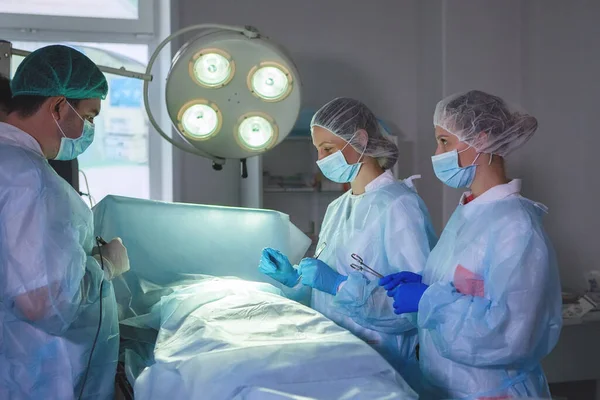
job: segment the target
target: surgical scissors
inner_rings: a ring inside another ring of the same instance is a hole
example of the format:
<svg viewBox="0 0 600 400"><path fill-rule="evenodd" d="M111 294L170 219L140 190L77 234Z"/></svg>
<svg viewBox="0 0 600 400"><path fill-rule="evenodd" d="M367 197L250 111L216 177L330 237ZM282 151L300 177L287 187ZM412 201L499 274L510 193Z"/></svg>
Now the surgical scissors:
<svg viewBox="0 0 600 400"><path fill-rule="evenodd" d="M350 267L358 271L363 272L363 271L368 272L375 276L379 278L383 278L383 275L374 270L364 263L362 258L356 254L353 253L351 256L352 258L353 259L359 263L358 265L353 263L349 265L351 266Z"/></svg>

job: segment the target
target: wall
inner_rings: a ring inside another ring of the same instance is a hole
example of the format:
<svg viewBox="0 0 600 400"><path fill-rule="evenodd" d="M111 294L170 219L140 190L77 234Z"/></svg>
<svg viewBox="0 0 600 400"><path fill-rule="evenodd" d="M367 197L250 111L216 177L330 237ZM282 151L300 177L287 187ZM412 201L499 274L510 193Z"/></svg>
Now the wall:
<svg viewBox="0 0 600 400"><path fill-rule="evenodd" d="M443 186L434 175L431 164L431 157L436 149L436 144L432 122L435 105L443 95L443 80L444 62L443 37L444 19L442 3L438 0L423 0L419 2L418 17L418 28L416 40L418 44L418 62L417 77L418 87L416 100L417 104L417 117L416 170L423 178L417 182L418 190L428 207L434 226L440 233L443 226Z"/></svg>
<svg viewBox="0 0 600 400"><path fill-rule="evenodd" d="M600 15L600 2L594 0L552 1L538 0L527 2L523 14L527 22L524 26L523 87L523 104L539 119L540 127L538 133L515 157L513 161L514 172L526 179L525 195L546 204L551 210L545 222L557 250L564 286L581 286L585 270L593 269L600 270L600 248L598 244L600 221L597 202L600 195L600 175L594 165L598 133L598 101L600 94L600 80L598 76L600 69L600 27L597 22Z"/></svg>
<svg viewBox="0 0 600 400"><path fill-rule="evenodd" d="M599 268L600 248L596 243L600 219L595 202L600 194L600 180L591 160L595 149L596 107L600 86L597 74L600 69L600 26L596 23L600 12L600 2L592 0L510 0L496 1L464 0L427 0L413 1L379 0L366 3L335 0L278 1L266 0L241 2L226 0L215 2L180 0L178 13L180 26L204 22L254 25L288 49L302 74L306 106L317 107L335 96L352 96L362 99L382 117L391 120L402 136L414 146L413 169L405 174L421 173L424 178L416 183L429 208L437 229L441 228L457 205L459 191L443 187L432 174L430 158L435 148L431 121L436 102L445 95L474 88L490 91L523 106L539 118L540 128L529 144L508 158L510 176L523 178L523 191L526 196L546 204L551 210L545 221L550 235L557 249L564 286L582 286L583 269ZM239 204L239 165L231 162L226 172L214 173L208 161L192 156L176 154L181 181L176 186L176 198L183 201L232 205Z"/></svg>

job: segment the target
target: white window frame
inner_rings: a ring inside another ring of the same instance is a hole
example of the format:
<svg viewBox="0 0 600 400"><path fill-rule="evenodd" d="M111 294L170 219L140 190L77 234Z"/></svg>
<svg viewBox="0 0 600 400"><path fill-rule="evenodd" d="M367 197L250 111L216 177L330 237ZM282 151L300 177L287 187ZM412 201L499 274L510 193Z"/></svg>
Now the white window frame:
<svg viewBox="0 0 600 400"><path fill-rule="evenodd" d="M152 16L151 25L144 34L133 33L136 29L124 29L127 24L135 25L135 20L96 19L71 17L55 17L41 16L42 19L53 20L52 24L45 23L34 15L15 15L21 21L10 25L20 25L19 29L6 29L5 20L8 14L0 15L0 40L13 41L48 42L90 42L103 43L146 44L151 56L161 41L171 33L170 14L170 0L140 0L140 16ZM173 201L173 146L164 140L150 124L149 131L148 161L149 169L150 198L154 200ZM166 133L172 135L172 126L165 105L165 89L164 85L171 61L171 50L168 44L162 51L152 70L154 78L149 87L150 105L157 121ZM73 28L84 28L84 25L74 25L70 20L82 20L85 24L86 30ZM59 28L67 26L68 30ZM28 30L24 26L33 27ZM112 26L113 21L118 22ZM102 22L99 26L98 21Z"/></svg>
<svg viewBox="0 0 600 400"><path fill-rule="evenodd" d="M90 10L90 17L61 16L51 15L39 15L17 14L4 13L0 15L0 26L4 29L15 29L27 31L52 31L61 32L65 31L65 26L72 32L100 33L113 32L117 32L122 34L139 35L145 36L154 34L155 30L154 7L154 0L139 0L138 19L124 19L102 18L93 17L93 10ZM97 5L101 7L102 1L100 0Z"/></svg>

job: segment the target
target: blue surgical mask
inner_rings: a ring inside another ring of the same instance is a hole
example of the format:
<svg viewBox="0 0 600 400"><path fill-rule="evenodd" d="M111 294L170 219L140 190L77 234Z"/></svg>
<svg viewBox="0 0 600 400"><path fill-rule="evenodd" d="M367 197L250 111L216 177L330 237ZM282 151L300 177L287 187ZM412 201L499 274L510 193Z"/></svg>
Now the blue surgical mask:
<svg viewBox="0 0 600 400"><path fill-rule="evenodd" d="M72 106L69 102L68 104L84 123L82 133L78 138L74 139L67 137L55 118L55 122L63 136L60 145L58 153L54 159L57 160L72 160L76 158L80 155L90 146L94 139L95 126L87 120L82 118Z"/></svg>
<svg viewBox="0 0 600 400"><path fill-rule="evenodd" d="M477 160L480 154L477 155L472 165L465 167L459 167L459 158L457 150L453 150L453 151L434 156L432 156L432 162L435 175L445 184L451 187L456 188L470 187L475 177L477 165L474 164Z"/></svg>
<svg viewBox="0 0 600 400"><path fill-rule="evenodd" d="M325 177L334 182L339 183L348 183L353 181L357 176L363 163L360 161L364 154L364 150L356 164L348 164L342 152L349 143L340 150L318 161L317 164Z"/></svg>

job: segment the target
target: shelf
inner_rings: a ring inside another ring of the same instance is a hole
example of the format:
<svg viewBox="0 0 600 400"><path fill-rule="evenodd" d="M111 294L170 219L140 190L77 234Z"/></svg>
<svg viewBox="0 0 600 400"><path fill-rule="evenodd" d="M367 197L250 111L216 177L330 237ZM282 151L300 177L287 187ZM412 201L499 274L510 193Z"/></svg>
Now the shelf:
<svg viewBox="0 0 600 400"><path fill-rule="evenodd" d="M314 188L310 187L300 187L296 188L290 187L291 188L279 187L266 187L262 189L266 193L315 193L313 192L322 193L334 193L341 194L345 192L341 190L318 190Z"/></svg>
<svg viewBox="0 0 600 400"><path fill-rule="evenodd" d="M290 192L314 192L317 190L311 187L296 187L298 188L290 187L289 188L283 187L267 187L263 188L264 193L265 192L279 193Z"/></svg>

